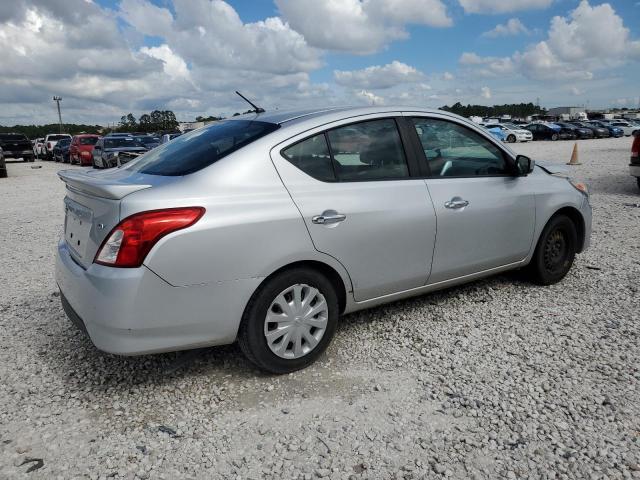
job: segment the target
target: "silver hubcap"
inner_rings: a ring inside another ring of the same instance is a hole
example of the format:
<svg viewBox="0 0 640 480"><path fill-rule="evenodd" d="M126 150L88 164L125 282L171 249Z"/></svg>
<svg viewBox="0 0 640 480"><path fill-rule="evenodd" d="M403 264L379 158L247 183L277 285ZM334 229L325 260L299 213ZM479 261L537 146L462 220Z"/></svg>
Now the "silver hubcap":
<svg viewBox="0 0 640 480"><path fill-rule="evenodd" d="M329 312L325 297L315 288L305 284L296 284L282 291L272 302L267 312L264 325L264 332L267 343L272 352L281 358L292 359L300 358L313 350L319 343L326 330Z"/></svg>

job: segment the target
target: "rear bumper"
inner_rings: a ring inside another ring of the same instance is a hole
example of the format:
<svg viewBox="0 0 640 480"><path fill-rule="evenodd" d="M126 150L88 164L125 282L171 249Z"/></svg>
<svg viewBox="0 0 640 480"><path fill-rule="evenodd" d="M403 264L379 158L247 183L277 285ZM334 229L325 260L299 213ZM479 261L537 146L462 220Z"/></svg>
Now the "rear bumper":
<svg viewBox="0 0 640 480"><path fill-rule="evenodd" d="M125 355L155 353L231 343L235 340L244 308L261 279L253 279L185 287L173 287L144 266L130 269L106 267L94 264L85 270L72 259L63 239L58 246L56 265L56 280L59 286L64 309L74 323L85 330L96 347L110 353Z"/></svg>

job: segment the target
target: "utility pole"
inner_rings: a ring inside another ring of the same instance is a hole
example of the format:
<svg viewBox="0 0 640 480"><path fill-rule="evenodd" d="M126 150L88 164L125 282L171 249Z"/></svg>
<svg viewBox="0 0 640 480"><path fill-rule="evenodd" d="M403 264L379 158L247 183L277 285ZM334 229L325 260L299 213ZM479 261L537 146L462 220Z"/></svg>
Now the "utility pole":
<svg viewBox="0 0 640 480"><path fill-rule="evenodd" d="M59 120L59 125L60 133L63 133L63 126L61 116L60 102L63 98L59 96L54 96L52 101L55 101L57 105L57 109Z"/></svg>

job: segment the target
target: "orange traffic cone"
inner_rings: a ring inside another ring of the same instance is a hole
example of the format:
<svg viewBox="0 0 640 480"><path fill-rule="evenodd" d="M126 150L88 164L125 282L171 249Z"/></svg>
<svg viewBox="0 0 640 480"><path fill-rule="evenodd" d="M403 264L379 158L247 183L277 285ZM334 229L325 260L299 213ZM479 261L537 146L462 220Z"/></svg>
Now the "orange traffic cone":
<svg viewBox="0 0 640 480"><path fill-rule="evenodd" d="M571 157L570 162L567 163L567 165L582 165L579 161L578 149L577 142L575 142Z"/></svg>

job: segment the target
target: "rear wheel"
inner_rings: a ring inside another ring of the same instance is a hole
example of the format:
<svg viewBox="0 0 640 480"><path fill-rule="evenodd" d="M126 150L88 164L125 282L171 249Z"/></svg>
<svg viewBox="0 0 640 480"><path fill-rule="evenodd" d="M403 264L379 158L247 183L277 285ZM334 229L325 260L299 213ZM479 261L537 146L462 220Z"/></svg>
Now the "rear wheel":
<svg viewBox="0 0 640 480"><path fill-rule="evenodd" d="M509 135L507 138L507 142L510 143L514 143L516 142L516 138L515 135Z"/></svg>
<svg viewBox="0 0 640 480"><path fill-rule="evenodd" d="M572 220L565 215L557 215L552 218L545 227L540 237L532 259L527 268L528 277L535 283L542 285L550 285L558 282L563 279L572 267L577 249L578 241L576 228Z"/></svg>
<svg viewBox="0 0 640 480"><path fill-rule="evenodd" d="M315 361L324 351L331 341L336 329L339 315L338 299L335 287L324 275L312 269L306 268L295 268L277 274L265 282L253 295L245 310L241 324L239 335L239 345L249 360L262 370L277 374L289 373L306 367Z"/></svg>

